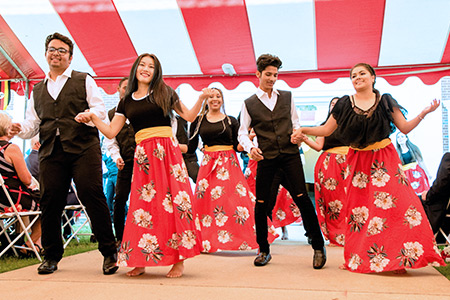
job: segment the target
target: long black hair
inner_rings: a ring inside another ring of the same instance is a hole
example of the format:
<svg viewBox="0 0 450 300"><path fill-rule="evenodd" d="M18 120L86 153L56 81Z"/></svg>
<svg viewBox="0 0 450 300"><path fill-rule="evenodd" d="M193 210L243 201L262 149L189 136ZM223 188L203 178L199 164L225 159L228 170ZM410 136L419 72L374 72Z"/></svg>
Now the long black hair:
<svg viewBox="0 0 450 300"><path fill-rule="evenodd" d="M125 98L129 96L138 89L138 81L136 77L137 68L143 57L149 57L153 59L154 63L154 70L152 78L150 82L148 91L151 100L163 110L165 116L169 116L172 117L172 110L176 108L181 111L182 109L175 91L170 87L163 81L163 77L162 68L159 60L156 55L147 53L143 53L136 59L132 66L130 73L129 80L125 94Z"/></svg>
<svg viewBox="0 0 450 300"><path fill-rule="evenodd" d="M418 162L423 160L423 158L420 149L414 144L410 141L408 135L404 134L406 138L406 146L408 149L412 157L412 162ZM400 145L398 142L398 135L403 133L399 131L396 136L396 149L399 155L402 165L406 165L402 155L402 150Z"/></svg>

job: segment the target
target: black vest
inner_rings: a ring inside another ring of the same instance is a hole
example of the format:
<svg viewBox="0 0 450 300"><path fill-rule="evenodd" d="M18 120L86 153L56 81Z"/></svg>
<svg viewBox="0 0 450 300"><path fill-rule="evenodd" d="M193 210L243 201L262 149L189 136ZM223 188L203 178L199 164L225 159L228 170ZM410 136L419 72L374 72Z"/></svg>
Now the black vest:
<svg viewBox="0 0 450 300"><path fill-rule="evenodd" d="M99 145L99 136L96 128L75 121L74 119L77 114L84 111L89 108L86 98L86 79L87 73L83 73L72 71L72 75L68 79L55 101L48 92L46 82L42 81L35 85L33 92L33 96L35 101L34 106L36 113L41 121L39 130L41 146L39 150L40 159L46 157L52 153L58 127L63 150L68 153L79 154L93 145Z"/></svg>
<svg viewBox="0 0 450 300"><path fill-rule="evenodd" d="M298 145L291 143L290 138L293 131L291 116L291 92L285 91L278 91L279 93L276 105L272 112L263 104L255 94L244 101L248 112L251 118L250 126L254 129L258 140L258 144L263 153L264 158L269 159L276 158L280 153L291 154L298 154L299 152Z"/></svg>
<svg viewBox="0 0 450 300"><path fill-rule="evenodd" d="M135 133L131 124L125 123L123 127L120 131L115 138L118 144L120 150L120 154L124 162L128 162L133 161L134 157L135 147L136 149L135 137ZM115 107L108 111L108 116L111 122L115 114L116 110Z"/></svg>

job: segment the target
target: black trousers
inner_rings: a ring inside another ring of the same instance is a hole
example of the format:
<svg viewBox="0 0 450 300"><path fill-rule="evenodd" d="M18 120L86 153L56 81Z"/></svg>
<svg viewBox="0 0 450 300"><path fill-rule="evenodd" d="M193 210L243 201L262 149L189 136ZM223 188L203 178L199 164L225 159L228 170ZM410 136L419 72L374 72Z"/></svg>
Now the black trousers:
<svg viewBox="0 0 450 300"><path fill-rule="evenodd" d="M275 175L280 169L284 172L287 183L285 187L292 196L294 201L300 210L305 228L312 241L312 245L313 249L318 250L322 249L324 245L324 241L321 232L316 213L312 202L307 193L301 160L299 154L281 154L273 159L265 159L258 162L256 181L256 193L255 216L255 220L257 240L261 252L270 253L270 248L267 240L268 234L268 226L267 221L268 211L272 209L271 196Z"/></svg>
<svg viewBox="0 0 450 300"><path fill-rule="evenodd" d="M126 207L130 192L131 188L131 183L133 172L133 168L134 160L130 160L125 162L124 168L118 172L115 192L114 213L113 217L114 219L114 226L116 238L118 241L122 241L124 231L125 219L127 211Z"/></svg>
<svg viewBox="0 0 450 300"><path fill-rule="evenodd" d="M93 232L99 244L98 247L103 256L108 256L116 253L115 241L112 229L111 220L103 191L102 182L102 164L101 151L99 145L95 145L87 149L82 154L75 154L64 152L59 138L57 138L51 155L40 160L41 205L42 215L41 228L42 226L42 244L45 250L45 258L59 261L64 253L61 230L61 220L62 212L66 204L66 200L72 178L73 178L80 199L85 206L91 221Z"/></svg>
<svg viewBox="0 0 450 300"><path fill-rule="evenodd" d="M199 170L199 166L198 161L194 158L186 158L188 159L184 159L185 163L188 173L189 177L196 183Z"/></svg>

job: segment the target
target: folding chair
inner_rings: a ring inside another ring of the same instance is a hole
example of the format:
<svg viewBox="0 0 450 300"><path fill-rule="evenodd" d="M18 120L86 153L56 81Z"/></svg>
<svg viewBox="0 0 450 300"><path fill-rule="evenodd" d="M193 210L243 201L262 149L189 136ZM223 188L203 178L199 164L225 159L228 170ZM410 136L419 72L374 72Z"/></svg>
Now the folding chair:
<svg viewBox="0 0 450 300"><path fill-rule="evenodd" d="M92 228L90 220L85 208L78 196L75 186L72 181L71 186L75 194L78 204L70 205L66 205L63 212L62 216L64 224L62 226L62 232L64 232L64 227L69 226L71 233L70 237L66 239L63 234L63 240L65 241L63 246L65 249L72 239L76 239L79 243L79 236L92 236L92 233L84 233L80 232L85 225L89 224L90 228ZM76 219L76 217L81 214L84 214L86 219L85 219L76 230L71 221ZM70 218L67 214L68 211L74 212Z"/></svg>
<svg viewBox="0 0 450 300"><path fill-rule="evenodd" d="M12 249L15 255L19 256L16 249L21 249L32 250L40 261L42 261L38 249L34 244L29 234L30 229L38 219L41 213L40 211L35 211L19 212L16 207L7 189L4 184L4 180L0 173L0 183L13 211L6 213L0 213L0 230L1 228L0 236L4 235L8 244L0 253L0 257L4 255L9 249ZM24 236L29 242L30 240L31 247L15 244ZM29 218L29 222L26 226L23 218ZM17 236L12 237L14 233Z"/></svg>
<svg viewBox="0 0 450 300"><path fill-rule="evenodd" d="M446 242L446 243L443 244L450 244L450 202L450 198L449 201L446 207L446 214L441 226L435 236L436 240L440 234L441 235L445 238Z"/></svg>

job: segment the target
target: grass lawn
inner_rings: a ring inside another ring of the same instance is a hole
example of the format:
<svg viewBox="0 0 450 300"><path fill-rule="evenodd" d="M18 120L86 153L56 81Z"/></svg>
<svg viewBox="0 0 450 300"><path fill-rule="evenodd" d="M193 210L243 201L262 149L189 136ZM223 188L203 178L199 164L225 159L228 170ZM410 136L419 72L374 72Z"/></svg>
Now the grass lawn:
<svg viewBox="0 0 450 300"><path fill-rule="evenodd" d="M0 258L0 273L6 272L17 269L40 263L38 259L34 257L30 258L20 258L13 256L4 256ZM98 248L98 244L90 242L89 236L81 236L79 244L76 240L72 240L65 250L64 257L73 255L89 251L94 250Z"/></svg>

